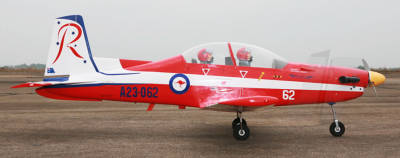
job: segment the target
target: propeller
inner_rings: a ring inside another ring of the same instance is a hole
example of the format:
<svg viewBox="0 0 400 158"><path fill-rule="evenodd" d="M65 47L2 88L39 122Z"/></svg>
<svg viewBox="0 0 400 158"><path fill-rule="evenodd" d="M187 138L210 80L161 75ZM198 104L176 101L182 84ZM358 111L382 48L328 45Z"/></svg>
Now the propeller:
<svg viewBox="0 0 400 158"><path fill-rule="evenodd" d="M370 69L369 65L365 59L362 59L362 63L364 68L364 70L368 71L369 75L368 85L373 88L374 96L376 97L377 95L376 88L373 82L371 82Z"/></svg>
<svg viewBox="0 0 400 158"><path fill-rule="evenodd" d="M377 72L371 71L369 65L365 59L362 59L363 66L366 71L368 71L369 75L369 79L368 83L369 87L372 87L374 92L374 95L377 96L376 87L377 86L383 83L385 80L386 79L385 76Z"/></svg>

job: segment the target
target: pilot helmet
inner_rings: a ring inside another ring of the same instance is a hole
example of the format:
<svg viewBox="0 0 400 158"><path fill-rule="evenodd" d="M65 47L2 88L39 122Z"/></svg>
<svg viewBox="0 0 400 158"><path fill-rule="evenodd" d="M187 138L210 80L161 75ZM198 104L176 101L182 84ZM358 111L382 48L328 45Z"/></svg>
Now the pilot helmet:
<svg viewBox="0 0 400 158"><path fill-rule="evenodd" d="M251 61L252 57L251 55L251 51L247 48L243 47L244 48L240 48L237 52L237 57L239 60L246 61Z"/></svg>
<svg viewBox="0 0 400 158"><path fill-rule="evenodd" d="M212 61L212 52L209 50L205 48L201 49L198 53L198 59L203 62L208 62Z"/></svg>

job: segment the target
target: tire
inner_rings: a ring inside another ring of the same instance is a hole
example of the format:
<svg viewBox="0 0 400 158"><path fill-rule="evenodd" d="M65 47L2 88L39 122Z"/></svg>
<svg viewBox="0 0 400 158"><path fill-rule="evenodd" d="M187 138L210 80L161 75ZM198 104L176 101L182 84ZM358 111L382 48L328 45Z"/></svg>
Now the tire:
<svg viewBox="0 0 400 158"><path fill-rule="evenodd" d="M330 134L331 132L332 136L336 137L340 137L344 134L345 130L345 127L343 123L339 121L338 123L339 127L340 128L335 130L336 126L336 125L334 121L330 126Z"/></svg>
<svg viewBox="0 0 400 158"><path fill-rule="evenodd" d="M235 139L242 141L247 140L250 135L250 131L248 127L246 126L242 126L242 130L240 126L241 125L236 125L233 130L233 135Z"/></svg>
<svg viewBox="0 0 400 158"><path fill-rule="evenodd" d="M233 120L232 124L232 128L233 130L236 125L240 125L240 120L241 119L237 118ZM244 126L247 126L246 120L244 119L242 119L242 122Z"/></svg>

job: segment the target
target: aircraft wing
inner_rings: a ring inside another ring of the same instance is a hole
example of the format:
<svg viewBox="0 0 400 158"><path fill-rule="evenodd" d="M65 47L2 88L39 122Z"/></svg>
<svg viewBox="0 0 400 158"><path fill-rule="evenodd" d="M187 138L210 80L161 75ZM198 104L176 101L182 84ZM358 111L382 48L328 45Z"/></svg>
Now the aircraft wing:
<svg viewBox="0 0 400 158"><path fill-rule="evenodd" d="M264 106L273 105L279 102L279 99L275 97L267 96L253 96L249 97L243 97L231 99L220 102L219 103L219 104L237 106L253 107Z"/></svg>

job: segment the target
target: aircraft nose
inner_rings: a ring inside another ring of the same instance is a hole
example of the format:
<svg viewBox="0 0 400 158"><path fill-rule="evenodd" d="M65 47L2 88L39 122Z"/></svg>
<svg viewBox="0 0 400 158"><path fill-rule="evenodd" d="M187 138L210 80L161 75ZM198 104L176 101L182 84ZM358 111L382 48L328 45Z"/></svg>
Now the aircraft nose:
<svg viewBox="0 0 400 158"><path fill-rule="evenodd" d="M385 83L383 82L387 79L386 78L383 74L377 72L371 71L369 71L370 82L371 82L375 85L373 86L377 86L383 83Z"/></svg>

